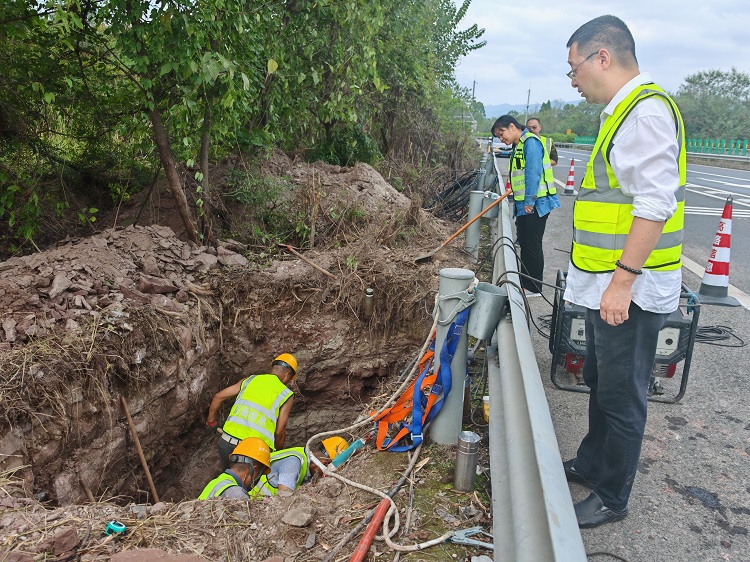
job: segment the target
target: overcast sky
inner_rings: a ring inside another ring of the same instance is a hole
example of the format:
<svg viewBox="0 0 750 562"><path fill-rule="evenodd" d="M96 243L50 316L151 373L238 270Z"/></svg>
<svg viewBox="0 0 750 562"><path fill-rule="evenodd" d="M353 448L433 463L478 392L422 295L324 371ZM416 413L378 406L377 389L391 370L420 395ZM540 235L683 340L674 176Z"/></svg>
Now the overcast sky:
<svg viewBox="0 0 750 562"><path fill-rule="evenodd" d="M531 104L539 104L548 100L572 101L580 98L564 74L569 70L566 43L572 33L586 21L608 13L620 17L629 27L634 36L640 69L651 73L654 81L670 92L677 90L686 76L697 71L717 68L728 71L733 67L750 74L750 0L629 0L609 1L573 0L520 2L491 0L474 0L459 28L464 29L474 23L485 29L486 46L461 59L455 74L459 84L470 89L476 79L475 98L487 105L506 103L526 104L527 90L531 89ZM453 0L459 6L462 0Z"/></svg>

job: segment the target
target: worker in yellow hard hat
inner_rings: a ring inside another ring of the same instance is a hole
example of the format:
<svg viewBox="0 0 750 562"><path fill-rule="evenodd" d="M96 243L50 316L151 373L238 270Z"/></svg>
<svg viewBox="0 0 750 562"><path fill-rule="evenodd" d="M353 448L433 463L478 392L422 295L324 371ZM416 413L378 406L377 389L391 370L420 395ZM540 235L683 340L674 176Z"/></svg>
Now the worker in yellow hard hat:
<svg viewBox="0 0 750 562"><path fill-rule="evenodd" d="M252 490L261 479L270 472L270 449L264 441L258 438L251 437L241 441L233 450L229 458L229 467L220 475L207 484L198 499L202 500L216 498L249 499L249 490Z"/></svg>
<svg viewBox="0 0 750 562"><path fill-rule="evenodd" d="M229 398L237 397L221 430L221 436L218 442L219 457L223 468L228 468L230 455L233 449L240 441L249 437L255 437L264 441L271 451L283 449L286 438L286 427L293 402L293 393L286 385L296 378L298 366L296 358L288 353L283 353L275 358L271 364L270 373L250 376L233 385L222 390L214 395L208 411L206 425L212 428L217 427L216 416L223 402Z"/></svg>

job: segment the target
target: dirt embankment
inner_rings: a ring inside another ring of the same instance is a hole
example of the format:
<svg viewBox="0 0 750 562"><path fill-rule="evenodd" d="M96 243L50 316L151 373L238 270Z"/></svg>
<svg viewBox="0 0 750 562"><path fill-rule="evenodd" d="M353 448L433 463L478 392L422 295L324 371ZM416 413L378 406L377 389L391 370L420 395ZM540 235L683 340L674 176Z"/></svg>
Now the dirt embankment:
<svg viewBox="0 0 750 562"><path fill-rule="evenodd" d="M0 513L0 534L6 537L0 550L35 552L56 551L64 547L40 543L54 534L44 529L30 532L41 521L25 496L64 505L85 503L88 498L140 503L153 502L119 400L125 397L162 501L193 499L215 472L214 435L204 428L205 412L213 393L251 373L265 371L274 355L285 350L297 354L301 369L287 444L300 445L315 431L347 425L381 392L389 377L400 372L426 335L440 261L416 267L412 259L437 245L452 228L430 220L367 165L350 168L295 163L278 153L266 164L266 172L287 176L297 187L283 204L308 205L313 185L319 209L356 209L355 222L331 221L332 212L312 216L319 243L304 255L335 276L333 280L297 258L283 253L261 260L240 242L231 241L212 248L182 242L168 227L155 225L110 229L89 238L63 241L53 249L0 263L0 399L4 410L0 423L0 477L21 478L23 486L8 486ZM82 540L86 532L76 511L83 509L106 521L114 508L91 505L58 513ZM166 504L170 517L192 519L209 507ZM367 320L361 314L364 287L375 288L375 313ZM445 251L453 266L465 264L457 252ZM26 512L27 524L20 529L17 514ZM143 539L139 545L159 544Z"/></svg>

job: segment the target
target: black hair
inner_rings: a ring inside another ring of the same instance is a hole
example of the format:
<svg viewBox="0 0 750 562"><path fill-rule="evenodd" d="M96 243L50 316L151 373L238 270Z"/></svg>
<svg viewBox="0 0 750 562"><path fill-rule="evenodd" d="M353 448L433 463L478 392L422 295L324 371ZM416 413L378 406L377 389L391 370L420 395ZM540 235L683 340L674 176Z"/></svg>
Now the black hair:
<svg viewBox="0 0 750 562"><path fill-rule="evenodd" d="M499 128L507 129L511 124L515 126L518 130L523 131L526 127L518 122L513 116L509 115L503 115L496 120L491 128L491 132L493 136L495 135L494 131Z"/></svg>
<svg viewBox="0 0 750 562"><path fill-rule="evenodd" d="M538 121L541 126L541 122L539 118L534 116L527 118L526 123L531 120L535 120Z"/></svg>
<svg viewBox="0 0 750 562"><path fill-rule="evenodd" d="M580 55L584 56L597 49L606 48L621 65L629 66L633 63L638 64L635 52L635 41L627 25L620 19L612 15L603 15L587 22L578 28L571 36L565 47L570 48L573 44L577 44L577 50Z"/></svg>

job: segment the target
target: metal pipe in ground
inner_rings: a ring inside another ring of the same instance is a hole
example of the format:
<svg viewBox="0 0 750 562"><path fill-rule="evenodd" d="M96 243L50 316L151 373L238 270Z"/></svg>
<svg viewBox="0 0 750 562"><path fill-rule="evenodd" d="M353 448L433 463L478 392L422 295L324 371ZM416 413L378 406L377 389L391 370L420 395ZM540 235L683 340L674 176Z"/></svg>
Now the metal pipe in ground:
<svg viewBox="0 0 750 562"><path fill-rule="evenodd" d="M474 263L478 260L480 237L481 220L473 222L466 230L465 245L465 251L472 256ZM474 217L482 211L484 195L484 191L471 191L469 196L468 217Z"/></svg>
<svg viewBox="0 0 750 562"><path fill-rule="evenodd" d="M460 337L458 346L451 362L452 384L451 391L445 399L442 409L433 421L430 430L430 436L433 441L440 444L455 444L462 429L463 398L464 384L467 368L468 336L465 328ZM440 352L451 324L441 325L441 321L447 320L460 302L459 294L464 293L473 284L474 272L461 268L445 268L440 271L438 324L436 330L435 369L439 369L440 361Z"/></svg>
<svg viewBox="0 0 750 562"><path fill-rule="evenodd" d="M156 491L146 459L141 446L135 426L130 415L126 400L121 395L121 401L132 436L134 440L134 443L147 479L149 486L151 492L155 503L160 503L159 497Z"/></svg>
<svg viewBox="0 0 750 562"><path fill-rule="evenodd" d="M481 191L485 191L485 186L487 174L487 153L483 153L481 158L478 170L477 183L477 190Z"/></svg>

